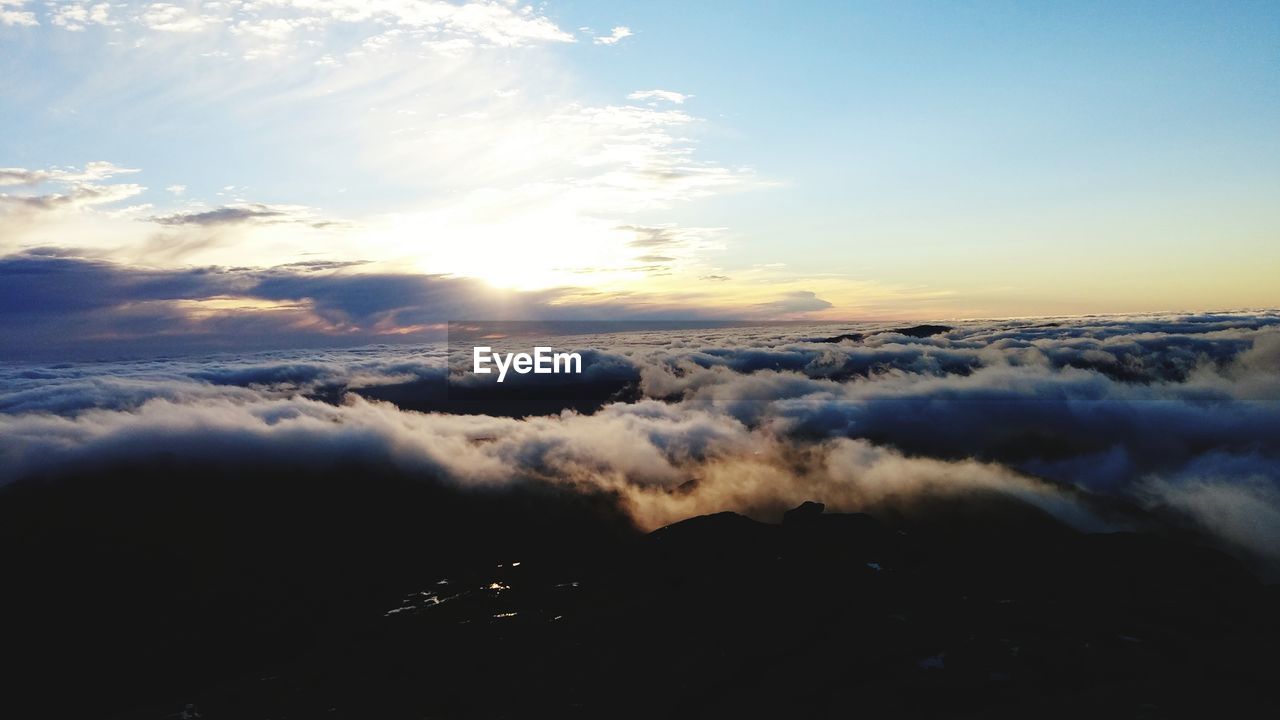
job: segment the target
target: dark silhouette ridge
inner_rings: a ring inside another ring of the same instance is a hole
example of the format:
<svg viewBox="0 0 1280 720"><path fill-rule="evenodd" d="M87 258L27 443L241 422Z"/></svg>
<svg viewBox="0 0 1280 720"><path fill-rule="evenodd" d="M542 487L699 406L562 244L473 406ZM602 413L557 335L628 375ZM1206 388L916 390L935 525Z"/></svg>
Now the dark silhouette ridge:
<svg viewBox="0 0 1280 720"><path fill-rule="evenodd" d="M821 338L814 338L810 340L811 342L836 344L843 341L847 341L855 343L860 342L866 337L861 333L847 333L838 335Z"/></svg>
<svg viewBox="0 0 1280 720"><path fill-rule="evenodd" d="M826 717L1267 716L1279 709L1269 687L1276 668L1278 596L1230 558L1177 537L1147 534L1081 535L1017 499L984 493L908 501L858 514L826 513L820 502L804 503L773 525L728 512L698 517L645 534L636 531L610 495L586 495L539 484L467 490L386 468L350 465L320 472L249 463L201 466L164 459L11 486L0 491L0 535L7 590L0 595L6 663L0 717L162 718L192 702L206 718Z"/></svg>
<svg viewBox="0 0 1280 720"><path fill-rule="evenodd" d="M942 325L922 324L914 326L881 331L885 333L894 333L916 338L925 338L951 331L954 327Z"/></svg>
<svg viewBox="0 0 1280 720"><path fill-rule="evenodd" d="M453 414L479 414L518 418L540 415L557 415L566 408L584 414L592 414L610 402L633 402L639 398L638 380L611 378L599 380L587 380L573 377L537 378L523 377L501 385L494 383L479 383L472 385L435 379L366 387L348 390L367 399L391 402L401 409L422 412L441 412ZM336 402L331 393L316 399Z"/></svg>
<svg viewBox="0 0 1280 720"><path fill-rule="evenodd" d="M869 334L883 334L894 333L916 338L925 338L948 332L955 329L951 326L928 324L922 324L914 326L877 331ZM867 337L867 333L860 333L854 332L820 338L812 338L809 342L826 343L839 343L845 341L856 343L860 342Z"/></svg>

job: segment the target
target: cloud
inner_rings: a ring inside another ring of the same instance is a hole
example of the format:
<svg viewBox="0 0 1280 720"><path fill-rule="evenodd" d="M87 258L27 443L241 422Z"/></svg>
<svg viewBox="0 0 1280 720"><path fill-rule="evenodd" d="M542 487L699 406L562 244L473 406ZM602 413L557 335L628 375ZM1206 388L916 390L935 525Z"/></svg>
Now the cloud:
<svg viewBox="0 0 1280 720"><path fill-rule="evenodd" d="M768 519L808 498L848 511L954 493L999 492L1033 504L1082 529L1169 526L1202 533L1243 556L1280 569L1274 541L1280 532L1280 383L1273 364L1280 347L1280 313L958 323L948 332L919 339L887 324L855 324L842 343L812 341L832 334L830 325L785 324L667 329L658 326L561 337L585 353L590 379L607 390L592 406L522 419L492 415L421 414L403 406L437 409L447 371L441 344L270 352L109 364L10 364L0 369L0 465L6 478L116 458L141 457L159 447L183 455L326 464L343 457L391 463L466 485L494 486L535 480L617 494L640 524L649 528L694 514L731 509ZM368 278L227 272L128 276L128 297L161 298L216 292L300 302L335 325L416 312L400 304L452 302L449 279L382 286ZM26 302L29 314L89 307L102 299L79 297L73 287L111 295L122 291L106 270L50 256L20 268L30 274L69 263L83 275ZM454 390L485 391L498 406L511 395L476 377L455 380ZM25 297L21 280L11 271L0 288ZM1191 346L1198 361L1179 367ZM569 400L575 391L564 385L557 396ZM398 405L361 398L395 397Z"/></svg>
<svg viewBox="0 0 1280 720"><path fill-rule="evenodd" d="M1237 455L1212 452L1199 458L1171 476L1149 476L1137 484L1136 495L1150 507L1183 515L1195 525L1217 535L1234 546L1280 567L1280 466L1275 459L1255 454Z"/></svg>
<svg viewBox="0 0 1280 720"><path fill-rule="evenodd" d="M180 213L150 218L153 223L170 226L197 225L203 226L233 224L264 219L274 220L288 217L290 213L289 209L280 209L261 204L242 205L221 207L214 210Z"/></svg>
<svg viewBox="0 0 1280 720"><path fill-rule="evenodd" d="M40 195L12 195L0 192L0 212L15 212L28 215L36 213L66 210L73 211L118 202L140 194L146 189L142 185L132 184L95 185L84 183L73 186L65 192Z"/></svg>
<svg viewBox="0 0 1280 720"><path fill-rule="evenodd" d="M151 400L129 410L87 410L72 417L35 414L0 415L0 455L5 458L4 480L35 472L59 472L84 464L150 456L156 446L186 458L236 457L252 462L284 461L300 466L323 466L340 461L388 462L471 486L499 486L533 480L621 494L637 521L650 529L693 514L728 508L774 518L807 497L822 496L833 509L850 509L928 491L945 494L985 490L1006 491L1081 523L1096 522L1065 493L998 467L968 461L957 463L914 459L855 440L838 440L802 451L714 414L668 407L651 401L610 407L592 416L571 415L526 419L409 413L351 396L340 406L299 398L263 397L246 402L244 390L236 389L221 399L200 392Z"/></svg>
<svg viewBox="0 0 1280 720"><path fill-rule="evenodd" d="M633 31L629 28L625 26L615 26L609 35L605 36L598 36L594 38L593 42L598 45L614 45L624 39L633 35Z"/></svg>
<svg viewBox="0 0 1280 720"><path fill-rule="evenodd" d="M833 307L831 303L820 298L813 291L793 291L785 294L781 299L758 305L757 308L769 314L781 316L787 316L827 309Z"/></svg>
<svg viewBox="0 0 1280 720"><path fill-rule="evenodd" d="M105 2L94 2L81 1L64 4L50 9L50 17L52 24L73 32L84 31L88 25L116 25L110 18L111 3Z"/></svg>
<svg viewBox="0 0 1280 720"><path fill-rule="evenodd" d="M632 100L657 100L669 102L675 104L681 104L694 96L666 90L655 89L653 90L631 92L627 97Z"/></svg>
<svg viewBox="0 0 1280 720"><path fill-rule="evenodd" d="M373 271L360 262L305 261L268 268L202 267L166 270L137 268L79 256L71 250L40 248L0 258L0 329L9 341L0 350L1 358L192 352L222 349L358 344L379 341L405 342L430 336L450 321L469 319L682 319L716 316L692 303L666 304L655 298L634 294L581 294L573 288L521 291L495 289L473 278Z"/></svg>
<svg viewBox="0 0 1280 720"><path fill-rule="evenodd" d="M121 349L136 343L137 348L181 347L185 341L205 348L233 342L237 335L247 342L283 343L359 336L368 340L385 330L397 332L406 328L392 324L397 313L433 315L439 322L487 307L484 299L491 296L471 281L429 276L343 275L333 270L313 267L271 270L204 268L165 271L132 269L106 262L36 252L0 259L0 325L14 342L4 349L10 353L44 354L107 347Z"/></svg>
<svg viewBox="0 0 1280 720"><path fill-rule="evenodd" d="M533 115L441 113L421 97L454 94L427 92L395 93L383 127L376 116L355 133L381 126L377 143L402 134L431 141L399 145L375 183L394 186L408 167L414 169L414 184L432 176L451 187L449 193L425 193L423 202L343 224L316 216L320 211L294 204L240 199L237 184L224 191L234 202L173 204L173 199L147 197L161 210L148 212L153 222L172 231L160 236L141 223L90 223L57 211L91 209L144 193L143 185L112 183L110 179L137 170L98 162L77 168L7 169L0 173L0 183L15 187L62 186L48 190L6 194L1 201L14 215L6 219L3 237L15 251L31 238L42 245L59 242L112 259L149 265L250 263L270 266L294 261L304 253L321 253L329 259L383 261L484 278L497 284L548 287L564 284L596 284L597 277L652 271L706 273L697 265L706 251L723 247L723 228L678 227L671 224L636 225L634 217L714 195L751 187L756 181L752 169L727 167L695 156L697 118L680 111L628 104L595 106L573 103L541 105ZM560 253L536 252L528 237L554 238ZM656 254L676 259L658 269L636 261L637 255ZM486 95L483 101L500 105L527 101ZM645 242L667 245L660 253L637 252ZM381 163L378 152L360 152L361 163ZM121 218L141 216L143 207L121 209ZM369 104L385 100L371 88L346 91L372 94ZM323 238L304 231L306 225L327 231ZM450 242L416 243L423 234ZM538 142L530 143L527 132L536 130Z"/></svg>
<svg viewBox="0 0 1280 720"><path fill-rule="evenodd" d="M45 12L53 25L67 31L83 31L90 23L153 33L228 35L246 40L245 57L251 59L262 54L275 54L306 44L309 37L334 24L366 29L358 37L365 42L392 27L423 44L463 41L500 47L512 47L537 43L573 42L574 37L529 7L522 8L510 3L489 1L454 3L437 0L394 0L389 2L369 3L352 0L275 0L254 4L206 2L184 4L160 2L106 3L76 2L59 5L51 3ZM34 11L5 10L0 13L0 20L6 24L38 25ZM23 7L21 0L5 0L4 6Z"/></svg>
<svg viewBox="0 0 1280 720"><path fill-rule="evenodd" d="M34 12L23 9L26 4L26 0L0 0L0 24L8 26L37 26L39 23L35 16Z"/></svg>
<svg viewBox="0 0 1280 720"><path fill-rule="evenodd" d="M132 183L106 182L118 175L136 173L136 169L118 167L110 162L88 162L83 168L55 167L44 169L0 168L0 187L23 187L29 190L16 194L0 191L0 252L17 247L25 236L51 230L58 222L103 209L97 216L128 215L143 210L145 206L112 210L105 207L142 194L146 187ZM58 236L57 232L48 232L44 236Z"/></svg>
<svg viewBox="0 0 1280 720"><path fill-rule="evenodd" d="M190 299L223 296L248 287L247 279L232 273L205 270L165 271L122 271L112 264L62 256L55 251L45 254L38 250L24 255L0 258L0 277L5 278L0 290L0 314L7 317L23 317L34 315L50 317L66 311L107 309L121 305L141 303L154 300Z"/></svg>
<svg viewBox="0 0 1280 720"><path fill-rule="evenodd" d="M579 181L566 188L569 192L584 195L582 199L615 213L626 206L665 207L674 202L708 196L719 190L750 183L754 174L748 169L735 169L693 160L693 143L679 135L684 127L697 123L696 118L678 110L664 110L634 105L608 105L604 106L571 106L551 117L557 125L572 132L582 145L575 158L578 167L598 171L586 183Z"/></svg>
<svg viewBox="0 0 1280 720"><path fill-rule="evenodd" d="M214 18L197 14L188 8L168 3L149 3L136 17L138 22L149 29L162 32L189 33L199 32L206 29L214 22Z"/></svg>
<svg viewBox="0 0 1280 720"><path fill-rule="evenodd" d="M638 261L619 225L661 224L660 212L712 195L749 188L758 183L754 169L701 156L698 145L707 125L676 102L687 96L660 89L662 102L585 102L563 92L573 79L562 54L536 49L575 41L539 7L500 2L272 0L258 3L112 3L103 18L111 27L90 26L98 3L31 5L47 26L58 12L68 27L50 27L16 57L31 78L65 51L58 36L73 23L83 27L73 46L87 73L72 82L26 88L43 103L98 119L88 133L107 127L140 127L162 116L167 164L198 168L200 148L226 143L259 158L249 175L216 181L237 188L221 197L200 197L199 184L164 166L145 169L160 176L155 189L191 186L193 195L153 192L144 197L155 209L111 208L122 222L99 222L50 211L73 206L83 210L129 194L124 189L90 207L89 192L22 192L5 204L24 215L0 219L0 252L57 244L102 258L148 266L285 264L308 254L467 275L508 287L640 284L655 272L698 275L702 245L690 244L660 269ZM296 193L346 193L342 205L359 213L349 228L326 224L324 237L274 221L242 206L265 205L277 209L309 202ZM53 178L53 173L20 168L0 174L0 182L22 187ZM561 253L533 252L530 238L556 241ZM178 136L187 131L206 139L195 146ZM270 195L246 196L247 187L270 188ZM264 135L264 129L288 126L290 132ZM245 73L244 57L263 66ZM149 215L161 225L129 222Z"/></svg>
<svg viewBox="0 0 1280 720"><path fill-rule="evenodd" d="M630 225L617 227L620 230L632 232L636 235L627 245L638 248L659 248L680 245L686 242L683 229L672 226L659 226L651 227Z"/></svg>
<svg viewBox="0 0 1280 720"><path fill-rule="evenodd" d="M122 168L105 161L88 162L82 169L57 167L45 169L33 170L21 168L0 168L0 186L34 186L48 182L67 184L87 183L98 182L122 174L138 173L139 169Z"/></svg>
<svg viewBox="0 0 1280 720"><path fill-rule="evenodd" d="M236 203L207 210L197 209L146 218L150 222L170 228L225 228L233 226L250 227L289 224L298 225L317 230L333 229L344 230L355 228L355 224L346 221L321 217L312 209L304 206L258 203ZM329 263L340 262L359 264L360 260L347 261L324 261Z"/></svg>

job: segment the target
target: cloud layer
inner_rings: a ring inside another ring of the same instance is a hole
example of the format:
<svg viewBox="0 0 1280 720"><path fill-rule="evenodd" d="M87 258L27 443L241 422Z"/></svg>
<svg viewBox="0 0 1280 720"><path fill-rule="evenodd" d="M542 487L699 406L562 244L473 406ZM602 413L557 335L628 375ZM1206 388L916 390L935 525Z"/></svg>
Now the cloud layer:
<svg viewBox="0 0 1280 720"><path fill-rule="evenodd" d="M587 351L589 382L616 384L618 398L587 414L572 411L522 418L415 412L366 398L394 385L404 394L446 381L445 348L441 345L265 354L109 364L6 364L0 382L0 454L5 480L152 454L157 447L180 455L325 464L345 458L387 463L466 485L500 486L531 479L616 493L641 525L652 528L691 515L729 509L769 518L806 499L819 499L842 511L909 502L916 496L998 491L1034 504L1085 530L1124 529L1163 523L1194 529L1264 565L1276 566L1280 516L1280 314L1264 313L969 323L925 337L881 324L839 329L851 337L832 343L831 326L782 325L561 337L557 345ZM486 381L455 377L455 387ZM521 393L518 379L500 391Z"/></svg>

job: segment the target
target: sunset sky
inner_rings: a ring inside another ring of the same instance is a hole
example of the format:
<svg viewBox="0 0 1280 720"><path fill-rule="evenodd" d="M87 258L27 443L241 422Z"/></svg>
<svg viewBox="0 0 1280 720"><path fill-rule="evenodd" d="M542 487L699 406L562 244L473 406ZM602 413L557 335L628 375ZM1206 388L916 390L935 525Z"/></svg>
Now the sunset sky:
<svg viewBox="0 0 1280 720"><path fill-rule="evenodd" d="M756 317L774 319L949 318L1272 307L1280 304L1280 9L1276 3L888 3L482 2L307 0L144 3L0 1L0 330L35 346L71 335L119 340L146 335L373 337L408 333L462 316Z"/></svg>

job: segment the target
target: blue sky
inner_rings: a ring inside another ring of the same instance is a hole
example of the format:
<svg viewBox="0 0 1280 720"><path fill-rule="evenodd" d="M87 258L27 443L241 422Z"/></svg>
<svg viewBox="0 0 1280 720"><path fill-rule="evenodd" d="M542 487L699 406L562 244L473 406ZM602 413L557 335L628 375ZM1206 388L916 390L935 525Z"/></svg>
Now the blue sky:
<svg viewBox="0 0 1280 720"><path fill-rule="evenodd" d="M761 171L786 183L763 198L735 196L715 211L744 235L738 251L761 255L780 240L811 249L810 262L792 255L790 263L814 272L836 258L843 270L906 282L914 274L940 286L944 274L971 261L979 284L1007 284L1042 262L1060 263L1066 243L1096 260L1096 253L1126 254L1122 267L1078 269L1080 277L1102 271L1113 283L1152 263L1195 276L1226 245L1277 268L1280 186L1280 6L1263 3L829 3L797 13L791 3L744 3L728 14L717 3L681 10L679 4L647 3L636 8L639 41L591 67L599 88L620 77L637 86L682 77L681 87L717 109L709 119L728 131L702 145L707 152L750 157ZM1196 290L1196 279L1183 276L1178 285L1141 288L1153 306L1176 306L1181 290ZM1107 309L1062 292L1056 311ZM1239 274L1220 264L1202 284L1211 288ZM1117 305L1141 306L1143 298L1115 292ZM643 44L652 35L662 35L661 50ZM983 273L980 265L996 264L999 273ZM1211 292L1192 293L1211 303Z"/></svg>
<svg viewBox="0 0 1280 720"><path fill-rule="evenodd" d="M0 167L10 168L0 199L0 254L48 252L120 269L277 268L324 261L330 274L446 275L512 292L556 292L555 306L614 301L674 311L774 312L810 318L991 316L1275 306L1280 250L1280 8L1273 3L797 3L553 2L531 7L503 2L288 0L167 3L3 2L0 8Z"/></svg>

